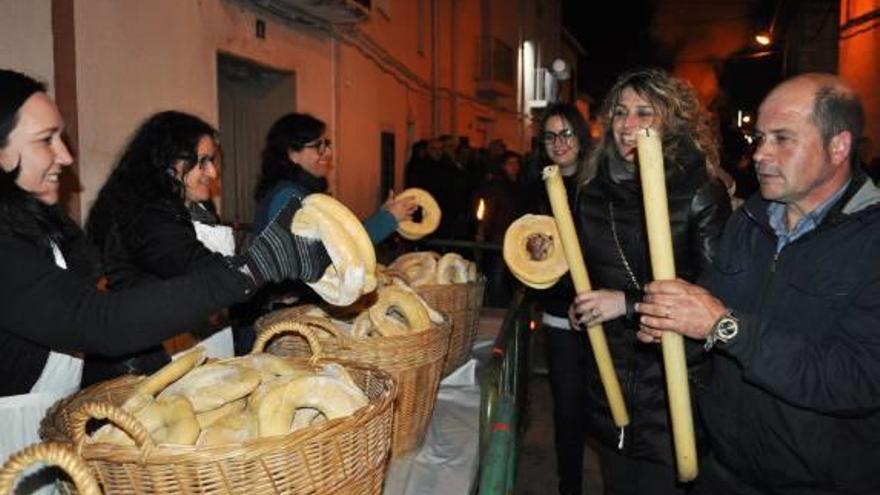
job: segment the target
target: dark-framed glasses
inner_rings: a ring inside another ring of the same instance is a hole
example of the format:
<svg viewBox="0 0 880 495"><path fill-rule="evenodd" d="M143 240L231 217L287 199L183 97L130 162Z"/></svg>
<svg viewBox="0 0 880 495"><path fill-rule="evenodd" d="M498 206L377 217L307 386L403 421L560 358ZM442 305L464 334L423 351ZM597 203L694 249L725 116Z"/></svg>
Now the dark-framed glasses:
<svg viewBox="0 0 880 495"><path fill-rule="evenodd" d="M557 143L557 141L567 145L571 144L575 136L573 129L563 129L557 133L550 131L544 131L541 137L545 145L553 145Z"/></svg>
<svg viewBox="0 0 880 495"><path fill-rule="evenodd" d="M319 139L308 143L303 146L305 148L314 148L319 154L323 154L330 148L331 144L331 140L327 138L321 138Z"/></svg>
<svg viewBox="0 0 880 495"><path fill-rule="evenodd" d="M206 155L197 157L196 166L202 171L206 170L210 166L217 168L216 159L216 155Z"/></svg>

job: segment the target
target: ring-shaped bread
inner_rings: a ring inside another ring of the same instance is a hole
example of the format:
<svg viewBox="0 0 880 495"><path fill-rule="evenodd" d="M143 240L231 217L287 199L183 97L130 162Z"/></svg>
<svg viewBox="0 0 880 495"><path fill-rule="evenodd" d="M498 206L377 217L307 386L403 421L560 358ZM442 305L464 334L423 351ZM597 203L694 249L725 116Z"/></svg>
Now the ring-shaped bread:
<svg viewBox="0 0 880 495"><path fill-rule="evenodd" d="M170 384L176 381L186 374L205 360L205 348L202 346L196 346L143 380L138 384L133 395L139 395L152 397L163 390ZM125 408L130 411L134 409Z"/></svg>
<svg viewBox="0 0 880 495"><path fill-rule="evenodd" d="M350 415L362 407L368 404L369 400L360 389L341 379L320 375L311 375L288 380L284 377L263 385L250 397L251 408L257 419L259 435L261 437L285 434L291 431L294 417L298 408L310 408L318 410L329 420Z"/></svg>
<svg viewBox="0 0 880 495"><path fill-rule="evenodd" d="M415 296L424 309L427 311L429 318L431 322L438 325L444 322L446 319L442 314L433 308L411 287L404 281L399 279L394 279L393 285Z"/></svg>
<svg viewBox="0 0 880 495"><path fill-rule="evenodd" d="M204 365L194 369L162 391L158 396L160 398L178 395L186 397L192 404L193 409L198 413L213 410L227 403L248 395L260 384L261 378L260 372L251 368L218 362Z"/></svg>
<svg viewBox="0 0 880 495"><path fill-rule="evenodd" d="M553 285L569 270L554 217L549 216L528 214L519 218L510 225L505 233L503 248L503 257L512 274L526 285L535 288L544 289ZM536 258L527 247L530 236L541 236L548 240L546 252Z"/></svg>
<svg viewBox="0 0 880 495"><path fill-rule="evenodd" d="M209 426L203 429L196 443L199 446L207 446L229 444L239 444L247 440L253 439L258 437L258 424L255 416L249 409L244 409L227 415L219 419Z"/></svg>
<svg viewBox="0 0 880 495"><path fill-rule="evenodd" d="M351 304L363 294L374 290L376 286L375 270L376 266L375 252L366 230L356 216L341 203L328 195L317 193L307 196L303 201L303 206L294 216L291 227L292 233L306 238L320 239L328 253L331 261L324 274L319 280L307 284L313 289L328 303L343 306Z"/></svg>
<svg viewBox="0 0 880 495"><path fill-rule="evenodd" d="M404 333L417 332L430 328L431 324L430 316L421 303L418 296L397 286L388 286L378 289L377 294L377 301L368 309L370 318L375 327L377 333L384 336L397 335Z"/></svg>
<svg viewBox="0 0 880 495"><path fill-rule="evenodd" d="M451 252L443 255L437 263L437 270L436 283L443 285L462 283L468 283L468 262L458 253Z"/></svg>
<svg viewBox="0 0 880 495"><path fill-rule="evenodd" d="M470 282L476 282L478 274L477 271L477 263L470 261L468 262L467 281Z"/></svg>
<svg viewBox="0 0 880 495"><path fill-rule="evenodd" d="M199 437L200 429L194 410L189 400L181 396L173 396L154 400L139 410L133 413L134 417L139 420L156 444L193 445ZM134 445L134 441L124 432L111 424L107 424L98 429L94 434L92 438L94 442L108 443L127 446Z"/></svg>
<svg viewBox="0 0 880 495"><path fill-rule="evenodd" d="M260 373L262 381L280 376L302 375L311 372L308 368L293 361L271 354L261 352L228 359L218 362L221 364L226 364L245 367L255 370Z"/></svg>
<svg viewBox="0 0 880 495"><path fill-rule="evenodd" d="M240 412L246 408L247 404L247 400L243 397L212 410L196 414L196 419L201 429L205 429L215 423L220 419L231 414Z"/></svg>
<svg viewBox="0 0 880 495"><path fill-rule="evenodd" d="M437 264L440 258L438 253L430 251L419 251L404 254L398 257L388 268L404 273L410 286L416 287L435 283L436 278Z"/></svg>
<svg viewBox="0 0 880 495"><path fill-rule="evenodd" d="M401 221L398 225L397 231L403 237L409 240L417 240L434 232L439 226L442 215L441 209L433 196L425 190L420 188L409 188L396 195L398 199L403 198L412 197L421 209L421 221L417 222L410 220Z"/></svg>

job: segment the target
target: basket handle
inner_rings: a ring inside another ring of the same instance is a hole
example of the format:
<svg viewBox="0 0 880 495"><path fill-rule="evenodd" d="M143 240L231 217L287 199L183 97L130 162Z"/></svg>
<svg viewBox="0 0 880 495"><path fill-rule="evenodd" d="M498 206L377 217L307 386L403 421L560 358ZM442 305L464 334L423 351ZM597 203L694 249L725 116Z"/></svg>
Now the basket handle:
<svg viewBox="0 0 880 495"><path fill-rule="evenodd" d="M120 408L105 402L86 402L71 414L70 421L73 440L77 453L81 455L87 438L85 431L87 423L92 419L106 419L126 433L135 443L140 450L143 460L147 457L155 445L149 433L139 420L130 413Z"/></svg>
<svg viewBox="0 0 880 495"><path fill-rule="evenodd" d="M92 476L85 462L67 445L55 442L50 442L32 445L11 456L0 470L0 493L11 493L17 479L24 470L37 463L45 463L57 466L66 472L73 481L79 493L83 495L101 495L98 483Z"/></svg>
<svg viewBox="0 0 880 495"><path fill-rule="evenodd" d="M341 329L332 322L324 318L313 316L303 315L296 318L294 321L304 324L307 326L316 328L325 332L333 336L340 345L346 345L347 339L342 333Z"/></svg>
<svg viewBox="0 0 880 495"><path fill-rule="evenodd" d="M312 329L307 325L298 321L287 320L271 323L265 326L262 332L257 336L252 349L251 354L263 352L268 342L273 338L284 333L296 333L302 336L307 342L312 351L312 355L309 361L310 365L315 366L322 357L322 349L317 337Z"/></svg>

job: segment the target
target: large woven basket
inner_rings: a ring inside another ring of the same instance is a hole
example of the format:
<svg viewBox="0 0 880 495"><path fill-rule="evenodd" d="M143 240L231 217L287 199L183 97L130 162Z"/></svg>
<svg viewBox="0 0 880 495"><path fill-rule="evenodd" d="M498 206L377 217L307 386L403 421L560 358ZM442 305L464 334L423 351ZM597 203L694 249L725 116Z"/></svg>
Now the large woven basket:
<svg viewBox="0 0 880 495"><path fill-rule="evenodd" d="M57 490L62 493L78 493L82 495L101 495L100 489L85 463L72 449L70 445L52 442L35 444L28 447L11 456L0 470L0 494L12 493L17 479L30 467L44 463L50 465L57 466L69 476L70 480L59 480L60 484L56 484Z"/></svg>
<svg viewBox="0 0 880 495"><path fill-rule="evenodd" d="M137 420L118 407L143 377L126 376L95 385L55 404L41 424L42 438L71 443L75 445L106 493L150 493L173 494L181 493L316 494L381 494L390 449L396 384L389 374L367 364L342 363L369 398L369 404L349 417L332 420L285 435L248 440L242 443L207 447L165 445L154 445ZM129 433L138 446L122 446L100 443L85 443L84 427L91 418L108 419ZM318 341L309 331L308 341ZM320 362L315 355L309 364ZM305 333L308 329L295 329Z"/></svg>
<svg viewBox="0 0 880 495"><path fill-rule="evenodd" d="M450 333L449 348L444 366L443 375L445 377L469 360L475 337L478 329L479 317L483 304L483 296L485 288L485 278L481 277L476 281L464 284L434 285L426 285L413 288L431 307L444 314L450 322Z"/></svg>
<svg viewBox="0 0 880 495"><path fill-rule="evenodd" d="M356 340L336 335L321 340L321 346L327 358L364 362L386 371L397 380L398 394L394 410L394 428L392 446L392 459L421 445L432 415L442 374L448 343L449 327L447 322L423 332L391 337L370 337ZM303 313L309 309L306 305L277 311L266 315L256 321L255 326L259 339L267 327L282 321L309 321ZM283 356L300 356L308 351L307 343L299 336L291 335L274 339L267 347L267 352Z"/></svg>

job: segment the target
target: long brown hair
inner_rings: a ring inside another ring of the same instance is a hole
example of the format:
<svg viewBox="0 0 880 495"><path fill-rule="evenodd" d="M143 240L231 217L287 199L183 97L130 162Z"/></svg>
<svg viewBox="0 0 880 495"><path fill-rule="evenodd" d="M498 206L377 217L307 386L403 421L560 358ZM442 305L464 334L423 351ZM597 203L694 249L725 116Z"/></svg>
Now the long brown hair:
<svg viewBox="0 0 880 495"><path fill-rule="evenodd" d="M708 174L714 178L723 178L725 174L721 169L718 149L719 141L710 116L700 103L692 86L685 80L672 76L663 70L654 68L631 70L621 75L609 91L604 101L600 115L602 126L602 133L588 158L587 173L589 179L595 175L599 163L616 151L611 124L613 110L620 100L621 94L626 88L631 88L640 96L648 101L660 115L664 158L671 163L680 163L679 158L689 150L696 149L704 155Z"/></svg>

